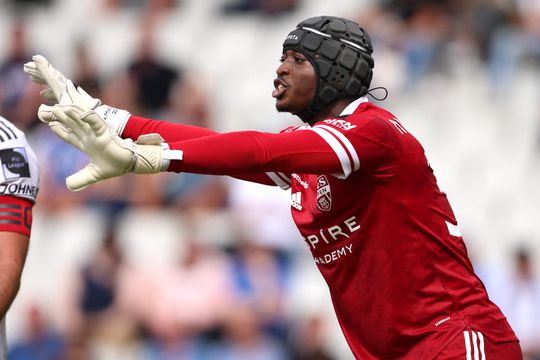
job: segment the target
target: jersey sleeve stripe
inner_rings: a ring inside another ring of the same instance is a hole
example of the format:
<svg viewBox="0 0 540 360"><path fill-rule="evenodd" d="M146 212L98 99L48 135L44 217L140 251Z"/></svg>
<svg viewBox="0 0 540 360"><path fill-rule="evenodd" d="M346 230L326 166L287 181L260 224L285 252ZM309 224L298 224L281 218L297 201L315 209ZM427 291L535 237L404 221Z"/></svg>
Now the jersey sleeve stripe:
<svg viewBox="0 0 540 360"><path fill-rule="evenodd" d="M352 166L351 161L347 152L343 146L332 134L325 129L316 126L310 129L316 133L320 136L327 142L337 155L342 167L343 171L343 175L338 178L347 178L351 174L352 170Z"/></svg>
<svg viewBox="0 0 540 360"><path fill-rule="evenodd" d="M17 136L11 127L5 122L1 120L0 119L0 123L12 134L14 139L17 139ZM11 137L10 138L11 140Z"/></svg>
<svg viewBox="0 0 540 360"><path fill-rule="evenodd" d="M466 360L472 360L470 337L469 336L469 332L467 331L463 331L465 344L466 356Z"/></svg>
<svg viewBox="0 0 540 360"><path fill-rule="evenodd" d="M323 128L329 131L341 141L345 146L352 158L353 166L353 171L357 171L359 169L360 165L360 161L356 151L352 144L347 137L337 130L329 126L325 125L316 125L315 127L319 128Z"/></svg>
<svg viewBox="0 0 540 360"><path fill-rule="evenodd" d="M292 181L290 177L289 177L284 173L280 172L276 174L278 175L283 179L284 179L286 183L291 184Z"/></svg>
<svg viewBox="0 0 540 360"><path fill-rule="evenodd" d="M276 185L285 190L290 188L290 185L283 180L279 175L273 172L266 172L267 175Z"/></svg>

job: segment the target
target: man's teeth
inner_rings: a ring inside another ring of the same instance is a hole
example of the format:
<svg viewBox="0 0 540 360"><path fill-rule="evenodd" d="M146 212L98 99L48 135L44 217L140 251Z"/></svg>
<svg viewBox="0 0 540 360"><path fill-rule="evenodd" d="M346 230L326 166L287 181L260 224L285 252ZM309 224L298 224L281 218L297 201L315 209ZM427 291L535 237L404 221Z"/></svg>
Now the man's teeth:
<svg viewBox="0 0 540 360"><path fill-rule="evenodd" d="M279 84L277 88L278 91L280 91L284 89L285 87L281 84Z"/></svg>

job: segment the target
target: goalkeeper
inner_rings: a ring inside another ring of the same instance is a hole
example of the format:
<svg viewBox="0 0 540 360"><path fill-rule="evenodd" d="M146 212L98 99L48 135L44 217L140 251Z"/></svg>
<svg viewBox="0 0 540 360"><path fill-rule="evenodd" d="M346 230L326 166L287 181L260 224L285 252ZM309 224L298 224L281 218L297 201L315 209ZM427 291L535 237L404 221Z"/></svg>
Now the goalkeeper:
<svg viewBox="0 0 540 360"><path fill-rule="evenodd" d="M126 173L188 172L230 176L291 190L291 211L295 222L328 285L336 313L347 342L357 359L480 359L513 360L522 358L519 342L499 308L490 301L484 286L473 270L455 217L445 194L439 189L422 147L394 115L368 101L367 96L374 68L371 39L357 23L341 18L323 16L304 20L286 37L272 93L278 110L298 115L307 124L288 128L277 134L245 131L220 134L207 129L142 118L108 106L91 97L56 70L42 57L36 56L24 68L34 81L48 85L43 95L59 102L53 107L41 105L38 116L61 138L89 155L92 163L66 180L68 188L78 191L94 183Z"/></svg>

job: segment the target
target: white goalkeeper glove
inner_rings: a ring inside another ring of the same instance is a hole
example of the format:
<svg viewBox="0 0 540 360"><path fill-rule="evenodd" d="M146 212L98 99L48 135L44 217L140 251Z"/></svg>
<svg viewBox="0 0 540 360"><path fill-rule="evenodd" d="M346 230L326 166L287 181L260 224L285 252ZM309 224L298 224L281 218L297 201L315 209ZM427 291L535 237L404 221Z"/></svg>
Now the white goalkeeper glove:
<svg viewBox="0 0 540 360"><path fill-rule="evenodd" d="M48 122L52 131L65 141L74 146L89 156L91 161L86 167L66 179L66 186L73 191L79 191L90 185L109 178L120 176L128 172L143 174L156 173L167 170L171 160L182 160L182 150L170 150L168 145L159 134L150 134L142 135L135 143L130 139L122 139L113 131L95 111L87 111L76 106L59 104L52 107L51 112L54 116L55 120Z"/></svg>
<svg viewBox="0 0 540 360"><path fill-rule="evenodd" d="M110 128L114 130L117 134L121 134L130 115L130 113L124 110L114 108L104 104L98 99L92 97L83 89L74 83L51 65L46 58L41 55L33 55L32 60L24 65L24 72L35 82L39 84L46 84L48 88L40 92L41 96L48 100L57 102L64 105L75 105L86 111L93 110L101 116ZM51 107L45 105L41 105L38 111L38 116L43 122L48 123L55 120L52 116Z"/></svg>

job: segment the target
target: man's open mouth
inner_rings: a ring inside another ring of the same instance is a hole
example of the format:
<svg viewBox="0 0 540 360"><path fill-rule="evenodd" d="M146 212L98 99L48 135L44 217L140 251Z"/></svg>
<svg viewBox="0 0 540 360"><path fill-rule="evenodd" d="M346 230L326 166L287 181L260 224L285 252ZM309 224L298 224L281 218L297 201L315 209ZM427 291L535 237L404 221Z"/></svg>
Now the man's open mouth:
<svg viewBox="0 0 540 360"><path fill-rule="evenodd" d="M276 98L277 99L281 97L288 88L288 84L286 82L279 78L275 78L277 79L274 79L274 85L275 89L272 92L272 97Z"/></svg>

